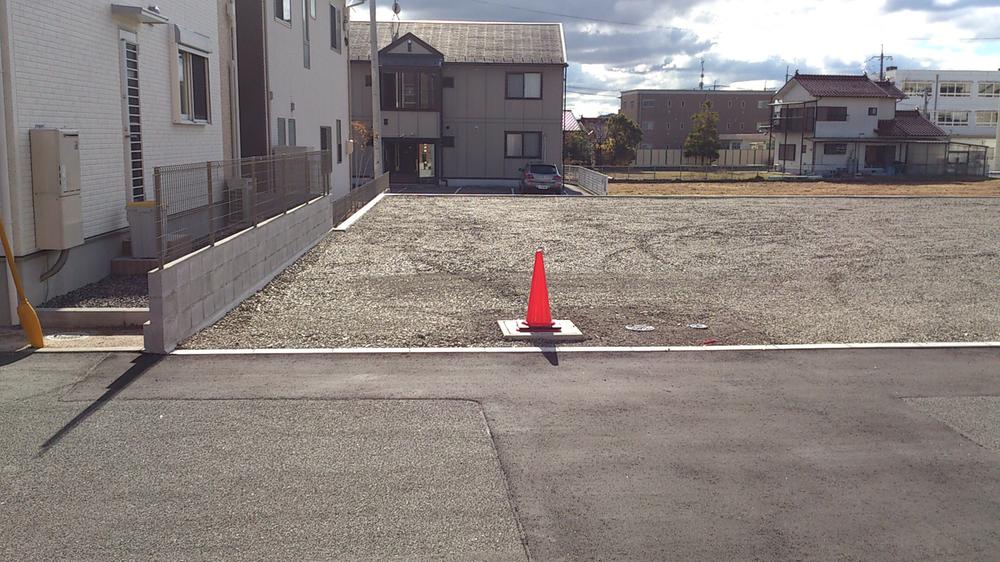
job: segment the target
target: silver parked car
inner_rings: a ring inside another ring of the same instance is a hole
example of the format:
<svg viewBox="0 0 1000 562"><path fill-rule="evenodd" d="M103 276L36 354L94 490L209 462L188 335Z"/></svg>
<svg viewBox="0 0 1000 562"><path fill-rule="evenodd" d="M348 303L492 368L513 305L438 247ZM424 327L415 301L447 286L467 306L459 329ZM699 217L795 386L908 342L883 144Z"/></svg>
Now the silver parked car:
<svg viewBox="0 0 1000 562"><path fill-rule="evenodd" d="M551 164L539 163L532 163L523 168L519 169L522 173L519 184L518 192L522 194L532 193L541 194L562 194L563 190L563 179L556 166Z"/></svg>

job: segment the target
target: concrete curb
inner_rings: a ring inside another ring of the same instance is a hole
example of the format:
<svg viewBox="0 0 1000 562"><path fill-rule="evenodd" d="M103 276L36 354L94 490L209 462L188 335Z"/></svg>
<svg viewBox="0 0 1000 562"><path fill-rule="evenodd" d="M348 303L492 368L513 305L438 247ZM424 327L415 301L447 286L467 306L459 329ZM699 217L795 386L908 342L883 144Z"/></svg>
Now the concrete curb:
<svg viewBox="0 0 1000 562"><path fill-rule="evenodd" d="M345 231L349 228L380 202L390 192L384 191L376 196L360 209L331 230L331 232L340 231Z"/></svg>
<svg viewBox="0 0 1000 562"><path fill-rule="evenodd" d="M141 328L149 319L150 313L148 308L37 308L36 312L42 325L46 328L72 329Z"/></svg>
<svg viewBox="0 0 1000 562"><path fill-rule="evenodd" d="M460 348L452 347L432 348L308 348L242 349L175 349L170 355L270 355L274 354L295 355L324 354L426 354L442 353L453 354L478 353L535 353L553 350L568 353L646 353L681 352L748 351L817 350L882 349L935 349L958 348L1000 348L999 342L902 342L898 343L786 344L695 346L603 347L522 346L518 347L478 347Z"/></svg>

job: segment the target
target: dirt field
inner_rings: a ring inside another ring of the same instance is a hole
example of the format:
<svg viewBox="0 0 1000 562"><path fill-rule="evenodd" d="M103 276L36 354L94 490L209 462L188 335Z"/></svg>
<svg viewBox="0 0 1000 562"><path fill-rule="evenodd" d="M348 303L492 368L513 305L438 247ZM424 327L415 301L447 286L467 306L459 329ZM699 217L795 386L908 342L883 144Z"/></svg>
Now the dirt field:
<svg viewBox="0 0 1000 562"><path fill-rule="evenodd" d="M264 289L214 325L182 345L191 348L494 346L504 344L496 320L524 317L534 248L544 245L554 316L574 320L590 339L584 345L630 345L930 341L1000 340L1000 198L992 199L652 199L579 197L395 196L389 196L346 232L333 234ZM655 332L628 332L626 324L653 324ZM707 323L708 329L689 329L691 323Z"/></svg>
<svg viewBox="0 0 1000 562"><path fill-rule="evenodd" d="M1000 197L1000 180L954 181L931 180L933 181L893 182L884 181L848 182L820 181L812 182L766 181L713 183L701 182L667 183L621 183L612 182L609 186L609 195L640 196L665 195L730 196L736 195L763 196L827 195L832 196L945 196Z"/></svg>

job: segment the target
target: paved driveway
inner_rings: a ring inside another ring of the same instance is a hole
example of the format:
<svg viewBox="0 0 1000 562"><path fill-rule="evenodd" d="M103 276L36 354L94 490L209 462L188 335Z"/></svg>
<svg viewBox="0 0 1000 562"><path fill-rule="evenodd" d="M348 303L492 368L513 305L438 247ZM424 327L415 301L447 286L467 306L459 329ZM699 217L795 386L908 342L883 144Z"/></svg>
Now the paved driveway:
<svg viewBox="0 0 1000 562"><path fill-rule="evenodd" d="M129 355L34 355L0 368L0 444L8 454L0 462L2 558L274 558L403 559L523 557L519 536L535 560L814 560L990 560L1000 551L1000 421L996 415L1000 354L997 349L831 351L492 354L173 356L136 370ZM78 412L91 411L45 449L38 448ZM106 402L95 402L109 387L121 391ZM480 408L489 430L476 421Z"/></svg>

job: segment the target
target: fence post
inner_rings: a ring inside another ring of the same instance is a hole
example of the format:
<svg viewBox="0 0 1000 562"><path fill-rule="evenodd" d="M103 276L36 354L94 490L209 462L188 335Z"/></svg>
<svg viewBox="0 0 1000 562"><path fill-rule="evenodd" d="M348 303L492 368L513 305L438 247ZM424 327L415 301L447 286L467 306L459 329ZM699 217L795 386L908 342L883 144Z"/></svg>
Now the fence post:
<svg viewBox="0 0 1000 562"><path fill-rule="evenodd" d="M156 231L159 259L159 266L161 270L164 266L167 246L166 241L166 228L165 203L163 199L162 187L161 170L159 166L154 167L154 187L156 202Z"/></svg>
<svg viewBox="0 0 1000 562"><path fill-rule="evenodd" d="M209 229L209 240L211 245L214 245L216 239L215 218L213 184L213 163L210 161L206 163L207 185L207 196L209 220L208 219Z"/></svg>
<svg viewBox="0 0 1000 562"><path fill-rule="evenodd" d="M257 227L257 187L259 171L258 166L261 162L260 160L253 162L253 181L249 190L249 221L252 227Z"/></svg>

